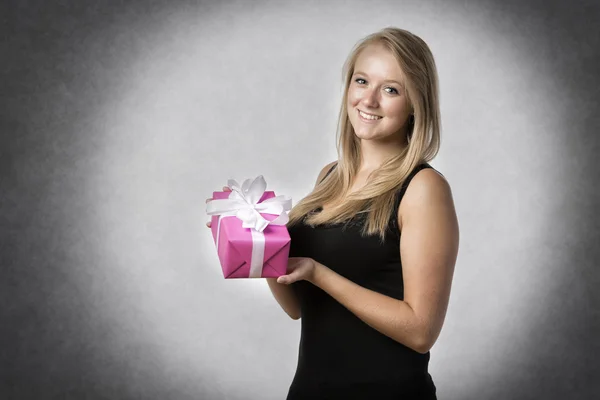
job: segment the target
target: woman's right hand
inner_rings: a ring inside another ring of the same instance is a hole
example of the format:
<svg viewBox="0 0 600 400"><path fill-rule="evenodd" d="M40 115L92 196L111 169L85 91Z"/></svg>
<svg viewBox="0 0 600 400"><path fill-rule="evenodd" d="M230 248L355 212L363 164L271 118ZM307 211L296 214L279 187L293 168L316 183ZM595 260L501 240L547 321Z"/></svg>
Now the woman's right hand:
<svg viewBox="0 0 600 400"><path fill-rule="evenodd" d="M231 191L231 189L229 187L225 186L223 187L223 191ZM210 221L206 223L207 227L209 228L211 227L211 223ZM206 198L206 203L207 203L212 200L213 200L212 198L208 198L207 200Z"/></svg>

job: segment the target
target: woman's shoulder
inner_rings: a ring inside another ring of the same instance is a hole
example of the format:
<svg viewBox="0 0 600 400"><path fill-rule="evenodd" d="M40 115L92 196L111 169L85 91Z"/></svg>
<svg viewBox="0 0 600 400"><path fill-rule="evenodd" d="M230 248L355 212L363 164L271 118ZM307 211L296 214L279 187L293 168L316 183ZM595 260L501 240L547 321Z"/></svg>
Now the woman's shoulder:
<svg viewBox="0 0 600 400"><path fill-rule="evenodd" d="M414 197L417 202L419 197L426 194L429 196L437 194L449 193L451 189L449 184L445 177L436 169L427 163L423 163L417 168L413 174L406 191L405 196Z"/></svg>
<svg viewBox="0 0 600 400"><path fill-rule="evenodd" d="M426 205L440 207L444 207L453 206L453 198L451 188L449 183L443 175L433 167L419 168L410 181L402 198L398 212L399 216L408 214L412 210Z"/></svg>
<svg viewBox="0 0 600 400"><path fill-rule="evenodd" d="M316 183L316 185L322 181L330 170L338 163L338 160L335 160L325 165L319 173Z"/></svg>

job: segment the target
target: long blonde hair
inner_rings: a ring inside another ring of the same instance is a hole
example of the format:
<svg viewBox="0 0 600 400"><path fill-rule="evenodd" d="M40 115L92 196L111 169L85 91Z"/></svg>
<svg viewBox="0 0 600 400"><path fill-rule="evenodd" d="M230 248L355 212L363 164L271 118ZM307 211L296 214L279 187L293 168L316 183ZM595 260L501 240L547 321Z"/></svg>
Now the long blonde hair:
<svg viewBox="0 0 600 400"><path fill-rule="evenodd" d="M367 218L362 230L363 235L379 234L381 241L385 240L386 231L395 206L395 195L415 167L422 163L431 161L438 153L440 145L440 119L437 70L433 56L427 44L419 37L405 30L392 27L388 27L369 35L355 44L343 67L344 92L338 120L338 128L336 133L338 160L335 170L317 185L312 192L296 204L289 213L288 228L302 220L308 225L335 224L347 222L359 213L367 213ZM365 186L359 191L349 194L342 204L333 208L329 216L312 211L347 194L360 165L361 156L360 141L356 136L348 117L347 102L348 90L357 59L362 51L371 44L381 44L395 57L405 76L405 95L414 113L414 123L407 133L408 144L400 153L389 159L370 176Z"/></svg>

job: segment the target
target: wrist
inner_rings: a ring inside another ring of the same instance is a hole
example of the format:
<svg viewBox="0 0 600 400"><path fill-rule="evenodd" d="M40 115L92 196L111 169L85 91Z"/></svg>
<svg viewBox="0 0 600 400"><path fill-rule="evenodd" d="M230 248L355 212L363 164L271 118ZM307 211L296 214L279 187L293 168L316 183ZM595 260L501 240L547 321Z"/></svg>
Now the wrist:
<svg viewBox="0 0 600 400"><path fill-rule="evenodd" d="M324 272L326 272L327 267L322 264L315 261L315 265L313 275L311 281L314 285L318 286L318 285L321 281Z"/></svg>

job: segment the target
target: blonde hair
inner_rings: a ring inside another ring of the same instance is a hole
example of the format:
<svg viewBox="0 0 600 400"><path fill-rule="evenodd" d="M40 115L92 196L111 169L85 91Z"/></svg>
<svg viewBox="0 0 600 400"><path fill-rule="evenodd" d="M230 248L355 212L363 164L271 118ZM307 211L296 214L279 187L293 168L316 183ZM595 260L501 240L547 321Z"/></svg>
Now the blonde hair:
<svg viewBox="0 0 600 400"><path fill-rule="evenodd" d="M386 231L394 209L396 194L415 167L431 160L437 155L440 145L440 119L437 71L433 56L427 44L419 37L405 30L392 27L387 27L362 39L354 46L343 67L344 92L338 120L338 128L336 133L338 160L335 170L317 185L312 192L296 204L290 212L288 227L304 220L307 225L335 224L347 222L359 213L368 213L361 235L379 234L381 241L385 240ZM349 194L343 203L329 210L329 216L322 213L313 213L315 209L342 197L347 193L358 170L361 158L360 140L356 136L348 117L347 102L348 90L357 59L363 50L371 44L383 45L396 59L405 77L404 90L409 106L414 111L414 124L408 134L408 144L400 153L389 159L368 178L365 186L359 191Z"/></svg>

